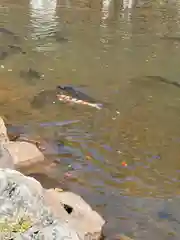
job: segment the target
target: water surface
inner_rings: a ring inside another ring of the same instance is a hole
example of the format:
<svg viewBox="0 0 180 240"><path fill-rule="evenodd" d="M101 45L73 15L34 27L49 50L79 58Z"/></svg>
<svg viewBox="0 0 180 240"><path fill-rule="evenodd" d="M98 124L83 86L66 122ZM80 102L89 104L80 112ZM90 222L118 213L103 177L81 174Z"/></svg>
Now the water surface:
<svg viewBox="0 0 180 240"><path fill-rule="evenodd" d="M69 187L74 191L83 195L86 200L105 217L107 221L105 232L108 239L112 239L114 234L122 232L136 239L152 240L179 239L180 235L179 195L180 147L180 130L179 125L180 115L179 60L180 54L179 3L152 3L140 4L132 9L130 4L124 4L124 9L118 1L72 1L20 1L2 0L0 7L0 27L7 29L12 32L0 31L0 71L1 81L0 112L10 122L16 126L16 130L22 134L45 139L47 146L45 153L56 160L59 164L54 173L57 179L62 177L62 172L71 171L75 174L74 178L69 180ZM109 103L107 107L99 111L85 106L69 106L54 101L52 93L59 84L76 86L85 85L83 90L96 99ZM43 101L41 107L34 107L31 103L34 97L42 90L46 90L51 93L50 97ZM34 74L28 69L32 69L40 74ZM123 163L127 164L126 168Z"/></svg>

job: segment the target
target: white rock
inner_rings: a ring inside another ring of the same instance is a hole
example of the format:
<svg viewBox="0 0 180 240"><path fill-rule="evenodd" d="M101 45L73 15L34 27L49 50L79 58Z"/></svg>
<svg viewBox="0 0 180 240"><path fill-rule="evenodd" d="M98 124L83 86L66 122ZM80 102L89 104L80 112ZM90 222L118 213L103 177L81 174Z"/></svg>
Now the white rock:
<svg viewBox="0 0 180 240"><path fill-rule="evenodd" d="M4 148L8 151L12 158L14 163L17 167L25 166L42 161L44 161L44 156L35 145L27 142L20 142L16 141L18 142L11 142L4 144Z"/></svg>
<svg viewBox="0 0 180 240"><path fill-rule="evenodd" d="M105 222L103 218L95 211L93 211L91 207L79 196L71 192L58 192L53 189L50 189L46 191L45 198L45 202L51 206L52 211L56 217L62 220L62 219L66 219L66 220L71 227L77 231L80 237L80 238L85 239L88 237L95 240L100 238L101 234L102 228ZM72 212L68 214L63 205L66 204L72 208Z"/></svg>
<svg viewBox="0 0 180 240"><path fill-rule="evenodd" d="M27 166L31 164L39 162L44 160L44 156L35 145L25 142L11 142L8 137L7 130L4 121L2 117L0 117L0 168L7 168L14 169L14 165L16 165L16 167Z"/></svg>

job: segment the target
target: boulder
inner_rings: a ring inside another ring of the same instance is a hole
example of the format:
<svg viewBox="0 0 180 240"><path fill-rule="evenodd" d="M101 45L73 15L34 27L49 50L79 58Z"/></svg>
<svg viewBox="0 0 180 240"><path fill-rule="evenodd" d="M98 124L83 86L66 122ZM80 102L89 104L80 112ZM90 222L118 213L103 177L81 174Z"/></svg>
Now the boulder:
<svg viewBox="0 0 180 240"><path fill-rule="evenodd" d="M5 125L4 121L2 117L0 117L0 142L1 144L9 142L8 134L7 133L7 129Z"/></svg>
<svg viewBox="0 0 180 240"><path fill-rule="evenodd" d="M95 211L79 196L71 192L57 191L53 189L48 189L50 190L46 190L45 197L45 202L50 206L52 211L57 218L61 220L66 219L69 225L70 226L78 231L79 236L83 239L92 239L96 240L101 238L101 234L102 228L105 222L103 218Z"/></svg>
<svg viewBox="0 0 180 240"><path fill-rule="evenodd" d="M0 168L9 168L14 169L14 164L16 168L17 167L28 166L31 164L36 163L42 161L44 161L44 156L41 152L34 144L26 142L16 142L10 141L7 133L7 129L5 125L4 121L2 117L0 117Z"/></svg>
<svg viewBox="0 0 180 240"><path fill-rule="evenodd" d="M44 156L42 153L34 144L26 142L20 142L16 141L18 142L11 142L4 144L4 148L8 151L12 158L16 168L26 166L39 162L44 161Z"/></svg>
<svg viewBox="0 0 180 240"><path fill-rule="evenodd" d="M50 240L54 239L59 240L65 239L76 240L81 240L78 234L78 230L72 228L66 220L67 219L57 219L51 210L51 208L45 203L44 199L44 195L45 189L43 189L40 183L33 178L27 177L17 171L9 169L0 169L0 239L29 239L33 240L38 239Z"/></svg>

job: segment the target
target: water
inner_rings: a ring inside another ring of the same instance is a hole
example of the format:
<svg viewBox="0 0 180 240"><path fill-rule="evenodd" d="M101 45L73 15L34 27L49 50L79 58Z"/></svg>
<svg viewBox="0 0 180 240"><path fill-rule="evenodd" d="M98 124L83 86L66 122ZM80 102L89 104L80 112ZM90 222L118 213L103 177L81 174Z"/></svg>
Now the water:
<svg viewBox="0 0 180 240"><path fill-rule="evenodd" d="M107 223L104 231L108 239L113 239L114 234L123 233L136 239L156 240L180 239L179 188L179 179L180 133L179 122L180 118L179 59L180 55L179 2L140 2L137 7L131 8L133 3L124 1L124 8L118 0L104 2L83 0L79 1L70 0L58 1L20 1L2 0L0 7L0 26L12 31L15 35L5 32L0 32L0 73L1 79L0 112L10 122L14 124L15 130L23 135L43 139L46 148L45 154L56 161L58 165L52 174L59 180L64 172L72 171L74 177L68 180L69 188L80 194L96 209L105 217ZM99 110L93 109L87 106L71 106L54 102L53 91L60 84L77 86L84 85L83 90L91 96L108 104L106 108ZM40 107L36 107L30 103L41 90L48 90L48 97L42 98ZM39 73L34 75L28 74L30 68ZM28 73L22 75L21 71ZM176 84L168 84L175 81Z"/></svg>

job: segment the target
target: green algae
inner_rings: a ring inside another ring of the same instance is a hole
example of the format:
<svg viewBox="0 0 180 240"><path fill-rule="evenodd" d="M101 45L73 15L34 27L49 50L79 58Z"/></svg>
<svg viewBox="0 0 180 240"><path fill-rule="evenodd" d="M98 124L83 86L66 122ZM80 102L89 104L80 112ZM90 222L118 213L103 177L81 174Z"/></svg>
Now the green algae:
<svg viewBox="0 0 180 240"><path fill-rule="evenodd" d="M28 218L19 218L21 219L17 219L19 220L15 222L11 222L7 220L0 220L0 232L5 233L15 232L22 233L26 231L30 228L32 227L32 223L30 219Z"/></svg>

